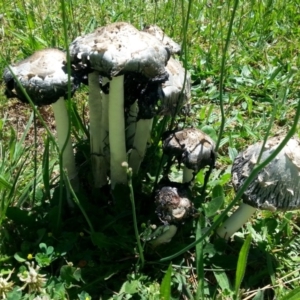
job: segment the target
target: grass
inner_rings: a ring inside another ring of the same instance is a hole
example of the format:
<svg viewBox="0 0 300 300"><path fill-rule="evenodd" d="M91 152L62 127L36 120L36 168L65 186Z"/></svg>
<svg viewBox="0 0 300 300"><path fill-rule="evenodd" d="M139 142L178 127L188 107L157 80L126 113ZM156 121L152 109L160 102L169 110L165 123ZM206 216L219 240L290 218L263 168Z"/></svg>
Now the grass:
<svg viewBox="0 0 300 300"><path fill-rule="evenodd" d="M80 180L82 186L75 199L78 205L73 212L59 202L67 197L59 177L60 171L56 153L56 146L39 117L35 118L29 105L22 105L13 100L9 103L3 94L4 86L1 84L0 107L0 277L14 283L5 294L8 299L33 299L40 294L48 295L49 299L273 299L299 299L300 221L298 212L279 212L273 213L260 211L227 243L215 237L212 230L237 202L230 180L231 165L238 152L255 142L271 136L292 134L298 136L299 98L299 5L294 1L178 1L112 1L77 0L69 1L12 1L3 0L0 4L0 72L8 64L23 59L37 50L49 47L64 49L78 34L91 32L99 26L118 21L130 22L138 28L155 23L177 42L183 41L184 52L180 58L192 75L192 96L189 115L179 114L173 122L173 128L193 126L203 130L218 142L217 164L210 177L204 195L202 191L205 171L199 173L192 191L193 201L199 213L199 219L190 220L181 226L171 242L153 250L148 242L155 234L155 228L161 225L156 216L152 192L161 155L160 134L163 124L162 118L156 117L152 134L152 141L138 178L133 178L131 187L116 192L113 205L108 191L93 191L89 159L87 97L87 88L82 86L68 106L72 119L72 135L75 146ZM32 293L22 280L28 270L37 266L44 277L38 277L43 290ZM55 134L51 112L45 109L38 111L51 132ZM178 170L173 167L171 177L178 178ZM233 28L229 37L230 20ZM234 4L238 4L234 15ZM35 263L29 266L25 262Z"/></svg>

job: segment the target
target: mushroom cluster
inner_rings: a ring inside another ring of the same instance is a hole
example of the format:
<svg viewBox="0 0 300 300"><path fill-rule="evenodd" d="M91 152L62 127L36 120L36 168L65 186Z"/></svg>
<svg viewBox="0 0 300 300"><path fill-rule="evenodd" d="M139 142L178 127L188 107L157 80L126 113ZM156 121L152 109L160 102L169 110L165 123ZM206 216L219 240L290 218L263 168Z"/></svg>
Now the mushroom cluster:
<svg viewBox="0 0 300 300"><path fill-rule="evenodd" d="M91 162L95 188L100 188L110 182L112 189L118 184L127 184L127 174L122 166L122 162L128 162L134 173L138 173L140 166L145 154L152 127L153 118L155 114L164 114L175 115L180 107L189 101L191 94L191 76L182 66L181 62L174 57L181 51L180 46L169 37L156 25L151 25L139 30L126 22L117 22L97 29L91 33L77 37L70 45L69 49L72 71L71 78L67 73L65 52L55 49L47 49L36 52L26 59L5 69L4 76L7 97L16 97L24 102L28 102L28 96L36 106L51 104L55 115L59 147L63 150L63 162L70 179L76 178L77 173L70 136L70 122L64 101L69 92L74 93L80 83L88 84L89 92L88 102L90 122L89 126L90 132ZM161 106L157 105L160 99Z"/></svg>
<svg viewBox="0 0 300 300"><path fill-rule="evenodd" d="M77 69L83 69L92 70L95 78L94 83L89 80L90 89L95 86L95 90L99 90L98 76L101 75L109 83L108 94L108 102L106 96L101 101L100 92L97 92L99 96L90 100L90 111L95 107L97 111L96 116L90 118L91 126L91 151L95 154L95 163L92 164L94 168L106 170L102 166L103 157L104 139L108 135L110 162L110 176L112 188L118 183L126 183L126 173L122 166L122 162L127 161L126 142L125 136L124 97L124 75L133 73L137 76L143 76L149 83L162 82L167 80L168 76L165 67L170 56L170 51L159 40L145 32L141 32L131 25L123 22L115 23L99 28L94 32L78 38L73 41L70 46L70 52L72 63ZM108 115L108 126L103 124L100 116ZM100 182L99 186L103 185L107 182ZM142 102L138 104L142 108ZM96 121L96 127L92 124ZM105 174L100 177L105 178Z"/></svg>

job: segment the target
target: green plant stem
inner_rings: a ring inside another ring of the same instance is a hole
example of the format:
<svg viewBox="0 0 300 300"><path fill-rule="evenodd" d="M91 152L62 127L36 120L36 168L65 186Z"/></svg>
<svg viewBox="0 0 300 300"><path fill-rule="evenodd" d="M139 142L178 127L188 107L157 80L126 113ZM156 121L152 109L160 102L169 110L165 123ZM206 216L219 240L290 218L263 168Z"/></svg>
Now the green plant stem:
<svg viewBox="0 0 300 300"><path fill-rule="evenodd" d="M66 177L66 182L71 193L73 197L74 202L76 203L83 215L86 220L87 223L90 229L90 232L93 233L95 232L92 224L87 214L81 205L79 200L73 188L71 182L70 184L69 176L68 178L67 174L64 174L65 179Z"/></svg>
<svg viewBox="0 0 300 300"><path fill-rule="evenodd" d="M138 229L136 214L135 202L133 186L132 185L132 169L130 168L127 169L128 179L128 185L130 194L130 198L132 209L133 220L134 226L134 230L138 248L139 254L139 258L141 262L141 270L144 266L145 262L143 251L143 247L142 247L139 234Z"/></svg>
<svg viewBox="0 0 300 300"><path fill-rule="evenodd" d="M235 16L236 11L238 6L239 0L235 0L234 2L234 6L232 12L228 30L224 48L223 51L221 65L220 81L219 88L219 99L220 103L221 121L219 133L218 138L215 149L216 153L218 152L218 149L223 135L225 124L224 101L223 103L223 87L224 83L225 67L227 53L230 41L232 31L233 23Z"/></svg>

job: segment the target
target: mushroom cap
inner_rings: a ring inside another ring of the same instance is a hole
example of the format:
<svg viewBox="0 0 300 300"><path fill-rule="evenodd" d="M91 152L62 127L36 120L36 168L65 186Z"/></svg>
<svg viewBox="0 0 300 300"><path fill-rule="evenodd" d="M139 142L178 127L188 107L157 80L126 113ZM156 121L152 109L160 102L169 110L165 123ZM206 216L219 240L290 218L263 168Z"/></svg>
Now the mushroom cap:
<svg viewBox="0 0 300 300"><path fill-rule="evenodd" d="M185 70L182 66L181 62L171 57L167 64L166 69L169 75L169 79L163 84L163 94L161 112L164 115L175 115L181 106L188 103L191 97L191 76L189 72L187 72L185 80Z"/></svg>
<svg viewBox="0 0 300 300"><path fill-rule="evenodd" d="M161 28L156 25L147 25L143 30L143 31L148 33L153 36L154 36L165 45L169 49L171 54L179 54L181 51L181 46L168 36L167 36Z"/></svg>
<svg viewBox="0 0 300 300"><path fill-rule="evenodd" d="M206 166L214 166L215 160L215 143L210 137L200 130L196 128L187 128L182 130L176 131L168 132L164 134L163 143L163 152L167 155L174 156L188 168L193 170L197 173Z"/></svg>
<svg viewBox="0 0 300 300"><path fill-rule="evenodd" d="M194 207L193 203L189 200L188 196L189 192L187 185L169 182L167 186L163 186L156 191L155 202L157 206L155 211L161 221L165 224L176 224L183 223L187 219L195 216L197 212Z"/></svg>
<svg viewBox="0 0 300 300"><path fill-rule="evenodd" d="M243 201L251 206L262 209L271 211L280 210L294 210L300 208L300 183L299 179L300 173L300 140L297 138L291 138L280 152L256 177L247 188L242 197ZM262 148L262 141L250 146L244 151L239 153L234 162L232 168L232 182L235 190L238 191L257 163L258 157ZM260 162L264 161L277 147L281 143L282 138L275 137L268 140L263 150Z"/></svg>
<svg viewBox="0 0 300 300"><path fill-rule="evenodd" d="M110 78L130 72L140 73L148 78L154 79L165 78L167 74L165 67L170 57L170 51L158 40L145 32L141 32L131 25L124 22L115 23L99 28L94 32L81 37L76 38L70 45L70 53L72 62L79 68L91 67L99 72L103 76Z"/></svg>
<svg viewBox="0 0 300 300"><path fill-rule="evenodd" d="M68 92L68 75L66 71L66 55L64 52L57 49L51 48L37 51L27 58L17 63L10 66L11 72L7 66L4 71L3 77L6 85L6 89L5 93L8 98L16 97L23 102L28 102L27 99L23 93L13 75L17 78L35 105L41 106L51 104L57 101L61 97L67 98ZM75 92L77 86L74 82L73 78L71 78L71 93Z"/></svg>

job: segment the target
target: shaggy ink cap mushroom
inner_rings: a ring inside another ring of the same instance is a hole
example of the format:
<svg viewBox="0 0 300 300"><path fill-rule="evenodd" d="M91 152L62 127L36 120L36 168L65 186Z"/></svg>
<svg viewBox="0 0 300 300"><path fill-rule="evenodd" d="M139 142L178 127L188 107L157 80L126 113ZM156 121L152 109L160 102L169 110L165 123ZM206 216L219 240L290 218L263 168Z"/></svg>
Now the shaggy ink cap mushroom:
<svg viewBox="0 0 300 300"><path fill-rule="evenodd" d="M295 210L300 208L300 183L299 179L300 171L300 140L297 138L291 138L277 156L265 167L257 175L247 188L242 197L243 202L240 206L220 227L216 232L219 236L227 239L233 235L251 216L257 209L273 211L280 210L284 211L289 210ZM261 162L268 158L282 141L283 138L275 137L268 140L262 150L263 142L256 143L238 154L233 163L232 170L232 181L235 192L241 188L253 169L258 164L257 160L262 149Z"/></svg>
<svg viewBox="0 0 300 300"><path fill-rule="evenodd" d="M66 71L66 53L57 49L50 48L42 50L36 52L27 58L17 63L5 68L3 77L6 85L6 94L8 98L16 97L23 102L28 102L20 86L21 85L34 104L38 106L47 105L51 104L55 119L58 145L60 150L64 149L62 154L63 160L63 167L67 169L67 174L75 192L78 187L76 167L72 144L69 132L69 116L66 108L64 99L68 97L69 82L69 77ZM77 79L70 77L71 94L74 93L77 87ZM74 205L68 198L70 207Z"/></svg>
<svg viewBox="0 0 300 300"><path fill-rule="evenodd" d="M66 54L62 51L51 48L37 51L27 58L17 63L11 65L10 68L5 68L3 78L6 85L5 95L9 98L17 97L22 102L28 103L28 101L15 78L16 77L34 104L38 106L49 105L57 101L60 97L67 98L68 96L68 75L66 71ZM78 86L78 82L71 76L71 94L74 93Z"/></svg>
<svg viewBox="0 0 300 300"><path fill-rule="evenodd" d="M190 191L187 185L174 182L168 182L167 185L160 186L156 193L155 200L156 206L156 214L163 224L182 224L186 220L196 215L196 211L193 204L189 199L189 195Z"/></svg>
<svg viewBox="0 0 300 300"><path fill-rule="evenodd" d="M180 165L181 161L185 167L183 177L183 182L188 182L192 181L194 177L200 170L206 166L214 167L216 154L215 153L215 143L210 137L200 130L196 128L185 128L187 129L173 131L165 133L163 137L163 152L170 157L175 157L178 161Z"/></svg>

